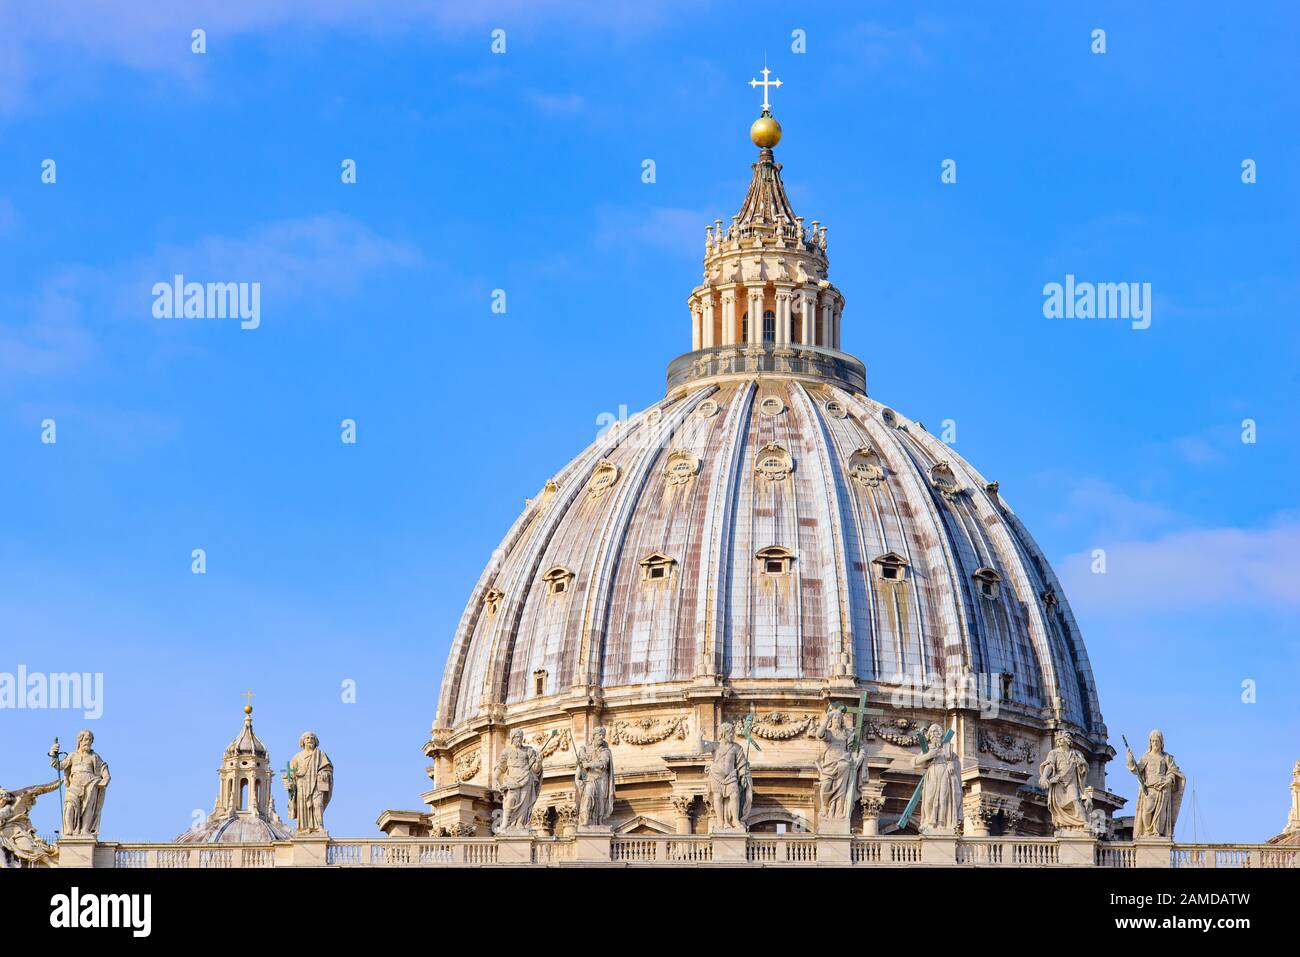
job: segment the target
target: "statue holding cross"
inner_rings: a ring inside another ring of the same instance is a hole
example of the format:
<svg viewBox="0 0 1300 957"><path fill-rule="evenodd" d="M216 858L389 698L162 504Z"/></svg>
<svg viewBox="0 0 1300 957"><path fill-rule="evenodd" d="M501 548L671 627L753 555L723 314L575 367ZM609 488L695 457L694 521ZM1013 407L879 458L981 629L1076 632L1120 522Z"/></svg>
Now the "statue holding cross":
<svg viewBox="0 0 1300 957"><path fill-rule="evenodd" d="M707 773L707 784L714 817L712 832L741 831L745 829L745 820L752 808L753 788L747 752L735 741L734 724L724 721L719 727L719 737Z"/></svg>
<svg viewBox="0 0 1300 957"><path fill-rule="evenodd" d="M930 725L920 743L923 752L913 757L913 766L924 771L919 789L921 813L918 827L921 833L954 833L961 822L962 806L962 789L960 760L951 744L952 730L945 734L938 723Z"/></svg>
<svg viewBox="0 0 1300 957"><path fill-rule="evenodd" d="M824 742L816 763L819 778L818 791L818 818L828 821L842 821L846 827L850 819L858 791L867 779L867 768L861 748L862 726L866 709L866 695L864 691L857 708L829 705L815 736ZM856 713L855 723L851 726L848 719L849 712Z"/></svg>

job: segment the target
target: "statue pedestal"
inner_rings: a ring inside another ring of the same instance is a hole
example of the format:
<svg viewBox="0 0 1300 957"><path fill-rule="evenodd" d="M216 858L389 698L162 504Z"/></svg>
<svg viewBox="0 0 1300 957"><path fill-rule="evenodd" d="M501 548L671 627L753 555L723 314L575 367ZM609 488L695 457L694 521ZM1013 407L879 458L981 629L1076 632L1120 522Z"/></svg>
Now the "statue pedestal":
<svg viewBox="0 0 1300 957"><path fill-rule="evenodd" d="M96 836L80 836L60 837L56 844L59 850L58 859L58 867L62 868L79 867L89 868L94 866L94 859L97 842Z"/></svg>
<svg viewBox="0 0 1300 957"><path fill-rule="evenodd" d="M850 865L852 861L851 853L852 845L852 838L847 829L842 834L834 833L822 833L817 836L817 864L822 865Z"/></svg>
<svg viewBox="0 0 1300 957"><path fill-rule="evenodd" d="M1141 868L1170 868L1172 864L1172 851L1173 841L1161 838L1139 838L1134 841L1135 855L1135 866Z"/></svg>
<svg viewBox="0 0 1300 957"><path fill-rule="evenodd" d="M747 845L748 839L747 832L742 829L713 829L711 832L712 860L715 864L745 864L747 860Z"/></svg>
<svg viewBox="0 0 1300 957"><path fill-rule="evenodd" d="M1055 835L1058 845L1058 863L1063 866L1094 866L1096 862L1096 838L1086 831L1057 831Z"/></svg>
<svg viewBox="0 0 1300 957"><path fill-rule="evenodd" d="M932 830L921 837L921 863L927 865L954 866L956 862L957 840L955 832L944 830Z"/></svg>
<svg viewBox="0 0 1300 957"><path fill-rule="evenodd" d="M498 863L515 865L532 863L532 835L526 831L513 830L500 832L496 836L496 842L498 850Z"/></svg>
<svg viewBox="0 0 1300 957"><path fill-rule="evenodd" d="M328 853L329 837L327 833L322 832L302 835L295 835L292 840L292 867L323 867L328 865Z"/></svg>
<svg viewBox="0 0 1300 957"><path fill-rule="evenodd" d="M580 826L575 829L574 860L578 862L593 863L611 861L612 827L606 826Z"/></svg>

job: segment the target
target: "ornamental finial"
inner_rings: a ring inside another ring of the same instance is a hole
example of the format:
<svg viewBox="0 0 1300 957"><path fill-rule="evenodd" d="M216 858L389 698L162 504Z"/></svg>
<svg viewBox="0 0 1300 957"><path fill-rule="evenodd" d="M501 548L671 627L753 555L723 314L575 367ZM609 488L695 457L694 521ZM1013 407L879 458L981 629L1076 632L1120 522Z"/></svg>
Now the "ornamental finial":
<svg viewBox="0 0 1300 957"><path fill-rule="evenodd" d="M783 82L778 78L773 80L769 78L771 72L765 64L762 72L763 80L751 79L750 84L752 88L763 87L762 115L751 126L751 139L759 148L769 149L777 144L781 137L781 127L772 115L769 99L769 88L780 88Z"/></svg>

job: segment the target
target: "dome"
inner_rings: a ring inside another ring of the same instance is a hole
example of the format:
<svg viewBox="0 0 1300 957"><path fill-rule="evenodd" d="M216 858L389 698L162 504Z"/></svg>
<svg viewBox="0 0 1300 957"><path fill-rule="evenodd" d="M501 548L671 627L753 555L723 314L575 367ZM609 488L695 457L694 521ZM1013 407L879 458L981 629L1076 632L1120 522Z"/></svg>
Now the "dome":
<svg viewBox="0 0 1300 957"><path fill-rule="evenodd" d="M594 443L563 469L525 511L497 550L470 603L444 684L440 716L450 728L480 717L490 702L516 708L591 685L607 699L641 697L646 685L687 687L701 677L724 683L804 682L893 685L915 675L926 683L970 675L997 675L1005 707L1086 732L1100 732L1101 716L1084 647L1057 580L1042 553L993 485L924 428L872 399L830 383L761 374L688 384Z"/></svg>
<svg viewBox="0 0 1300 957"><path fill-rule="evenodd" d="M221 819L209 819L196 828L189 829L175 839L175 843L186 844L250 843L264 844L276 841L290 840L293 836L293 831L277 819L265 819L256 815L236 813Z"/></svg>
<svg viewBox="0 0 1300 957"><path fill-rule="evenodd" d="M427 754L433 759L429 825L446 833L465 833L492 820L494 759L515 729L544 753L548 770L538 813L568 820L575 748L603 726L618 765L616 816L625 830L668 828L684 833L708 827L701 775L723 723L744 722L756 788L751 830L814 820L819 728L829 708L855 711L873 784L863 792L862 827L872 834L876 817L905 807L917 780L918 731L939 723L955 735L971 833L1051 833L1037 766L1062 731L1087 759L1093 804L1107 814L1122 803L1103 786L1110 750L1084 643L1057 576L994 483L921 425L869 396L864 364L841 350L840 329L845 299L829 277L826 228L794 214L770 145L762 147L739 215L706 228L703 282L689 294L693 348L669 364L665 398L611 428L549 479L506 534L473 589L452 641Z"/></svg>
<svg viewBox="0 0 1300 957"><path fill-rule="evenodd" d="M290 839L294 832L279 819L272 793L274 777L267 748L253 730L251 706L245 706L241 730L224 750L218 774L218 790L213 809L206 819L180 834L174 842L189 844L234 843L265 843Z"/></svg>

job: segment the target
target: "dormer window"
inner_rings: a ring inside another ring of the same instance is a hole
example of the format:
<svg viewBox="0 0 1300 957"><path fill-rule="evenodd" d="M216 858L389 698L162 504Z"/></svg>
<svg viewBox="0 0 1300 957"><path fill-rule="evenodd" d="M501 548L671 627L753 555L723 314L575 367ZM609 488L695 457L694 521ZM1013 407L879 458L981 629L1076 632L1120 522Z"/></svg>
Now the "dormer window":
<svg viewBox="0 0 1300 957"><path fill-rule="evenodd" d="M885 581L901 582L906 580L907 576L908 562L906 558L892 551L873 559L879 578Z"/></svg>
<svg viewBox="0 0 1300 957"><path fill-rule="evenodd" d="M779 576L787 574L791 569L794 558L794 554L786 548L779 546L770 546L759 551L756 556L761 574L768 576Z"/></svg>
<svg viewBox="0 0 1300 957"><path fill-rule="evenodd" d="M986 599L995 600L999 598L1001 576L992 568L986 566L977 570L973 576L980 595Z"/></svg>
<svg viewBox="0 0 1300 957"><path fill-rule="evenodd" d="M548 671L540 669L533 672L534 695L539 696L544 696L546 692L546 683L548 675Z"/></svg>
<svg viewBox="0 0 1300 957"><path fill-rule="evenodd" d="M677 560L658 552L656 552L640 560L639 564L642 570L642 578L643 582L655 583L670 580Z"/></svg>
<svg viewBox="0 0 1300 957"><path fill-rule="evenodd" d="M573 577L573 573L567 569L556 565L542 576L547 585L549 594L553 596L565 593Z"/></svg>

